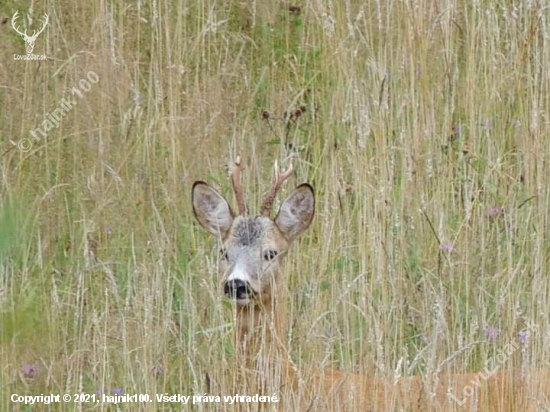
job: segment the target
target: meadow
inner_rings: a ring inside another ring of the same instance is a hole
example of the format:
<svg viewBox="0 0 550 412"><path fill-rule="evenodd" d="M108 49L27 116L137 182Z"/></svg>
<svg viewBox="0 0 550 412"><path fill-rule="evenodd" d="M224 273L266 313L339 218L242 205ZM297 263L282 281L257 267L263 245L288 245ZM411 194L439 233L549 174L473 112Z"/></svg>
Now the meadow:
<svg viewBox="0 0 550 412"><path fill-rule="evenodd" d="M286 168L292 159L295 171L275 205L296 185L308 181L315 189L317 208L312 226L292 247L283 270L289 321L286 343L295 364L334 368L392 379L402 376L475 372L514 339L521 347L502 368L549 367L550 357L549 233L550 229L550 8L544 0L410 0L182 1L0 1L0 410L225 410L222 404L145 403L119 406L66 403L27 406L11 402L11 395L70 394L234 394L235 370L232 325L233 304L224 299L220 286L218 243L194 220L190 188L195 180L207 180L235 204L226 166L240 154L244 162L243 185L252 211L257 211L271 184L275 159ZM25 43L13 29L10 19L19 10L19 28L38 29L46 12L50 22L37 39L33 53L47 55L44 61L15 61L13 54L25 54ZM31 135L60 105L61 98L76 103L40 141ZM226 406L231 410L261 410L260 403ZM537 332L526 338L526 322L539 324ZM291 399L290 388L281 388L278 399ZM541 410L550 410L550 400L540 398Z"/></svg>

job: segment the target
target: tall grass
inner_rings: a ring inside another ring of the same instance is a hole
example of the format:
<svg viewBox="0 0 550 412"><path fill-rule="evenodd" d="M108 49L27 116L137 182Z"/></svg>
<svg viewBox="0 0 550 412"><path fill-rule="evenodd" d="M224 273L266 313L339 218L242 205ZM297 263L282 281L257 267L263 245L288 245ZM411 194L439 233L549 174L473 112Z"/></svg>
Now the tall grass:
<svg viewBox="0 0 550 412"><path fill-rule="evenodd" d="M286 166L292 157L297 171L286 188L308 180L316 189L317 213L312 226L290 253L284 274L289 301L288 347L296 364L328 366L390 378L403 375L474 371L519 333L528 319L542 327L506 366L548 366L550 305L548 271L550 188L550 10L544 1L301 1L293 2L242 1L35 2L0 1L0 108L0 353L0 410L40 410L11 404L10 394L125 392L232 395L234 374L231 305L223 301L219 287L217 244L195 223L189 203L192 181L208 179L229 198L232 193L224 166L239 153L245 161L244 185L253 211L270 184L274 159ZM48 61L14 61L12 54L24 54L24 44L9 22L15 11L32 18L31 33L46 12L51 22L37 40L34 53L48 55ZM78 104L39 143L29 134L68 96ZM101 79L80 99L70 93L91 70ZM131 406L145 410L180 409L180 405L152 403ZM32 139L33 149L23 153L8 140ZM203 404L195 410L214 410L224 406ZM52 409L79 409L77 404L56 405ZM256 410L260 406L248 403L242 410Z"/></svg>

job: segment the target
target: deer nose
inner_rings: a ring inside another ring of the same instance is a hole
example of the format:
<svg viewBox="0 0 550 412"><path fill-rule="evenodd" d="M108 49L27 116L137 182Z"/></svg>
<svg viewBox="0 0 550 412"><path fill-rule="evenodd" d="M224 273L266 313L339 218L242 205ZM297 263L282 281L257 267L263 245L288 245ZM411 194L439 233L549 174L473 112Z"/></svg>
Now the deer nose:
<svg viewBox="0 0 550 412"><path fill-rule="evenodd" d="M224 286L224 293L229 297L236 299L244 299L248 297L250 289L248 283L242 280L238 279L233 279L226 282Z"/></svg>

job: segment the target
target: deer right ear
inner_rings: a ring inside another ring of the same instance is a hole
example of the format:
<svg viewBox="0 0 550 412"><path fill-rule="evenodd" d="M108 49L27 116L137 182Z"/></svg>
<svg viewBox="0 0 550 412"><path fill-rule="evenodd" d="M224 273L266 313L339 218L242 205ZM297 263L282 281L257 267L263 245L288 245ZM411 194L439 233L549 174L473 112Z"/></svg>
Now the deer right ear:
<svg viewBox="0 0 550 412"><path fill-rule="evenodd" d="M228 203L224 197L206 183L201 181L198 181L193 184L192 193L192 203L195 216L202 226L212 234L224 237L231 227L234 215Z"/></svg>
<svg viewBox="0 0 550 412"><path fill-rule="evenodd" d="M297 187L283 203L275 220L275 222L281 231L289 241L293 240L308 228L314 216L315 208L315 198L313 189L311 185L304 183Z"/></svg>

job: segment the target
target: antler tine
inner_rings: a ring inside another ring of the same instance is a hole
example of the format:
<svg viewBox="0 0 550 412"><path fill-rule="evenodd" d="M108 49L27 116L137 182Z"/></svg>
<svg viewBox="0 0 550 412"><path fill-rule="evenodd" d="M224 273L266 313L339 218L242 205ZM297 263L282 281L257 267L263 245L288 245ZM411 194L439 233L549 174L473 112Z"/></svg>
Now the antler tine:
<svg viewBox="0 0 550 412"><path fill-rule="evenodd" d="M274 165L275 173L275 180L272 188L269 194L266 198L264 202L261 210L261 214L265 216L269 216L273 202L284 181L288 179L291 175L293 171L293 166L291 161L287 170L281 175L278 166L277 161L275 161L275 167Z"/></svg>
<svg viewBox="0 0 550 412"><path fill-rule="evenodd" d="M33 36L38 36L39 34L43 32L49 20L49 17L46 13L45 15L45 19L42 29L35 35Z"/></svg>
<svg viewBox="0 0 550 412"><path fill-rule="evenodd" d="M242 189L241 182L240 173L244 170L244 166L242 165L240 156L238 156L234 163L233 167L231 171L231 176L233 187L237 200L238 207L240 215L246 215L248 212L246 205L244 194Z"/></svg>
<svg viewBox="0 0 550 412"><path fill-rule="evenodd" d="M45 15L45 19L43 25L43 26L37 33L36 30L33 30L33 34L31 37L32 39L36 39L40 33L41 34L43 32L49 20L49 17L46 13Z"/></svg>
<svg viewBox="0 0 550 412"><path fill-rule="evenodd" d="M16 11L12 18L12 25L15 31L18 33L23 36L26 36L27 30L25 30L25 33L23 33L16 27L15 23L17 19L18 15L18 11Z"/></svg>

